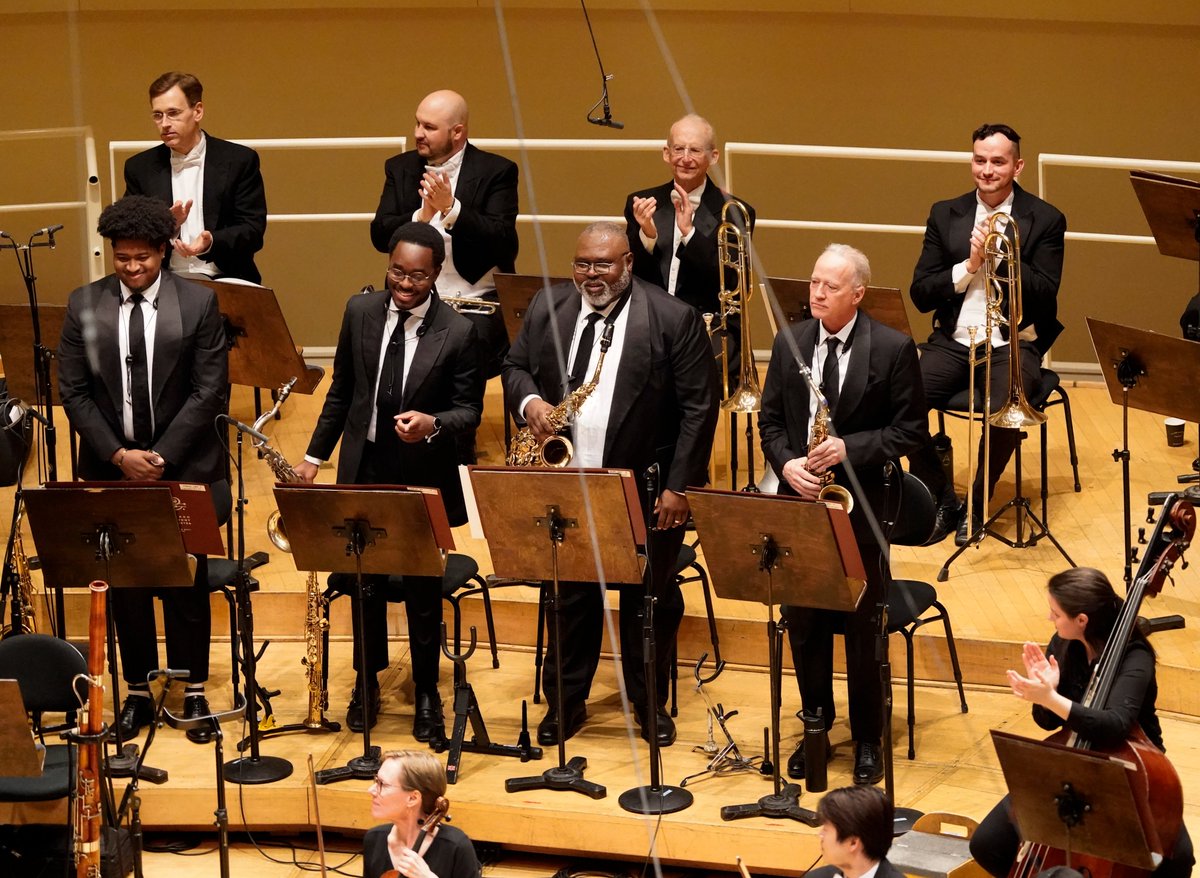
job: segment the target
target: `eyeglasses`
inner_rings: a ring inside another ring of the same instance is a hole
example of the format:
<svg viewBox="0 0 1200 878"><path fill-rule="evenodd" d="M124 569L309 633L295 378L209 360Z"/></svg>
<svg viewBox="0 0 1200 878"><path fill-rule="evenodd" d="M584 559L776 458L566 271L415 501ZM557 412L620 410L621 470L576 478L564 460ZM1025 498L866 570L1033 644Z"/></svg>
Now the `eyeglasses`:
<svg viewBox="0 0 1200 878"><path fill-rule="evenodd" d="M430 279L430 275L421 271L405 272L395 267L390 267L387 271L387 276L396 283L402 283L406 280L414 286L418 286Z"/></svg>
<svg viewBox="0 0 1200 878"><path fill-rule="evenodd" d="M572 262L573 269L576 273L583 274L593 271L598 274L607 274L617 263L610 261L600 261L592 262L581 260L577 260Z"/></svg>
<svg viewBox="0 0 1200 878"><path fill-rule="evenodd" d="M398 783L388 783L383 781L377 774L373 779L372 785L378 789L380 793L385 793L390 789L403 789L402 785Z"/></svg>
<svg viewBox="0 0 1200 878"><path fill-rule="evenodd" d="M161 123L165 119L172 121L178 120L183 114L185 110L177 108L172 108L165 111L155 111L151 113L152 118L155 123Z"/></svg>
<svg viewBox="0 0 1200 878"><path fill-rule="evenodd" d="M675 158L682 158L685 156L692 158L698 158L710 153L712 149L695 147L677 146L674 145L669 147L670 154Z"/></svg>

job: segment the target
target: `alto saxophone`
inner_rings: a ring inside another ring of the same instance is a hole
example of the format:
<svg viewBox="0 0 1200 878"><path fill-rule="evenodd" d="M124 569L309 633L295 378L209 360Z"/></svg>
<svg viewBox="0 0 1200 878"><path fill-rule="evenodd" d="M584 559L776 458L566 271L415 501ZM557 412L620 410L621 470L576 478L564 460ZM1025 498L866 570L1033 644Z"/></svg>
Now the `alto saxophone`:
<svg viewBox="0 0 1200 878"><path fill-rule="evenodd" d="M564 400L552 409L547 418L555 432L542 441L537 440L529 426L520 429L511 443L507 461L508 466L538 466L554 468L562 468L568 466L574 454L574 446L570 439L560 434L575 418L583 404L594 391L598 383L606 355L612 341L613 324L607 323L604 328L600 344L600 354L593 374L590 381L568 394Z"/></svg>
<svg viewBox="0 0 1200 878"><path fill-rule="evenodd" d="M5 584L0 609L0 640L14 633L32 633L36 631L36 621L34 603L35 587L31 576L29 562L23 547L22 530L23 503L18 503L13 524L13 538L11 555L4 571ZM4 620L6 605L9 595L13 598L12 615L10 620Z"/></svg>
<svg viewBox="0 0 1200 878"><path fill-rule="evenodd" d="M313 729L321 729L326 725L323 714L328 707L328 694L324 681L324 635L329 625L327 616L328 602L323 596L317 571L309 571L306 579L305 654L301 661L306 670L308 697L308 712L301 725ZM254 446L270 467L279 482L293 484L302 481L282 453L265 441L256 439ZM279 510L275 508L269 516L267 524L268 537L274 545L282 551L290 553L291 547ZM276 415L290 393L297 379L293 378L281 387L275 406L256 421L253 427L258 433Z"/></svg>
<svg viewBox="0 0 1200 878"><path fill-rule="evenodd" d="M822 486L817 497L822 500L831 500L842 506L848 515L852 510L854 505L852 494L844 487L834 483L834 473L828 469L820 474L814 473L819 479ZM814 421L808 451L809 455L828 438L830 413L828 405L823 397L819 400ZM806 466L809 472L814 472Z"/></svg>

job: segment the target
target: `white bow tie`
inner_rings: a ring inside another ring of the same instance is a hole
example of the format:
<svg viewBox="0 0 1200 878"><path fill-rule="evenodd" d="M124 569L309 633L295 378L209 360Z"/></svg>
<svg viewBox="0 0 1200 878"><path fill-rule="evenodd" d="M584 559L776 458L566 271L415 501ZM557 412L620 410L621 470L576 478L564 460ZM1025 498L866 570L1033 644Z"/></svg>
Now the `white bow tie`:
<svg viewBox="0 0 1200 878"><path fill-rule="evenodd" d="M203 161L202 157L189 155L183 156L173 153L171 156L171 165L173 170L177 171L194 167L198 168L202 167Z"/></svg>

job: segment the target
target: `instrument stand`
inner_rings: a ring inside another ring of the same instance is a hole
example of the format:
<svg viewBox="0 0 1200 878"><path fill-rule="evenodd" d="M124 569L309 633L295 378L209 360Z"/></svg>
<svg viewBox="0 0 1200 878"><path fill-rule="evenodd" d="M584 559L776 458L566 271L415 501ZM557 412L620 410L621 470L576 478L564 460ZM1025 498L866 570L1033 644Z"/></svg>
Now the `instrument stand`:
<svg viewBox="0 0 1200 878"><path fill-rule="evenodd" d="M704 752L714 754L703 771L687 776L681 780L680 787L686 787L689 783L709 777L717 777L746 772L760 773L759 763L763 760L760 756L743 757L727 726L727 720L737 715L738 711L725 712L722 704L718 703L715 707L709 704L708 714L709 738L705 745L694 747L692 752ZM718 749L713 736L713 726L714 720L720 727L727 743Z"/></svg>
<svg viewBox="0 0 1200 878"><path fill-rule="evenodd" d="M1014 455L1014 468L1015 496L1004 504L994 513L944 562L937 575L937 582L947 582L950 567L962 554L970 548L979 546L985 538L990 537L1012 548L1022 549L1033 547L1042 539L1047 539L1073 568L1075 563L1050 531L1047 524L1033 511L1030 499L1023 494L1022 445L1026 436L1022 430ZM993 527L1002 516L1012 508L1014 512L1016 539L1011 539ZM1026 519L1030 522L1028 539L1025 538ZM982 429L992 429L985 416Z"/></svg>
<svg viewBox="0 0 1200 878"><path fill-rule="evenodd" d="M254 644L250 570L246 564L245 541L245 513L246 500L243 467L244 433L238 429L236 439L237 499L235 507L237 530L237 570L235 588L237 630L230 635L240 642L241 662L244 670L243 711L247 718L250 756L233 758L225 765L218 791L219 800L224 798L223 781L242 784L259 784L275 782L292 775L293 765L282 757L262 756L259 750L259 738L257 659ZM238 663L232 665L235 700L238 694ZM218 755L224 754L219 726L215 731ZM223 853L223 869L227 869L227 849ZM264 693L263 700L269 716L270 707ZM222 841L227 846L227 838Z"/></svg>
<svg viewBox="0 0 1200 878"><path fill-rule="evenodd" d="M598 800L607 796L607 789L582 777L588 761L582 756L566 759L564 694L562 684L562 611L560 590L562 581L605 584L619 583L638 584L644 580L636 545L645 542L645 526L631 473L619 470L470 467L469 471L485 536L494 548L492 558L498 577L549 582L547 614L553 618L555 712L559 720L558 765L537 776L506 779L505 791L511 793L540 789L578 792Z"/></svg>
<svg viewBox="0 0 1200 878"><path fill-rule="evenodd" d="M452 784L457 782L460 771L462 751L520 758L521 762L542 758L542 749L531 745L528 731L526 702L522 701L522 731L516 745L505 745L491 742L478 702L466 674L466 662L476 650L477 638L475 625L470 627L470 644L465 653L457 652L451 653L447 647L446 624L442 622L442 653L454 663L455 673L454 724L451 738L448 742L444 737L430 745L438 752L449 750L446 766L447 783ZM468 719L472 730L472 740L464 741Z"/></svg>
<svg viewBox="0 0 1200 878"><path fill-rule="evenodd" d="M820 825L815 812L799 807L800 785L782 782L780 774L780 725L783 653L786 619L774 617L776 604L849 612L855 609L865 589L866 576L848 515L841 506L787 496L689 489L688 496L700 541L704 544L712 585L720 597L762 604L768 608L767 632L769 651L771 722L769 758L774 792L753 803L725 806L720 810L723 821L759 816L797 820L811 826ZM790 545L780 545L775 534L788 534Z"/></svg>
<svg viewBox="0 0 1200 878"><path fill-rule="evenodd" d="M362 753L343 766L316 771L316 781L323 784L352 779L373 780L381 763L380 748L371 744L364 605L371 588L364 574L390 574L441 578L445 568L444 551L454 548L439 492L422 489L410 490L393 486L348 486L291 483L275 485L274 491L280 513L285 521L297 569L355 574L355 646L358 668L358 695L364 711Z"/></svg>

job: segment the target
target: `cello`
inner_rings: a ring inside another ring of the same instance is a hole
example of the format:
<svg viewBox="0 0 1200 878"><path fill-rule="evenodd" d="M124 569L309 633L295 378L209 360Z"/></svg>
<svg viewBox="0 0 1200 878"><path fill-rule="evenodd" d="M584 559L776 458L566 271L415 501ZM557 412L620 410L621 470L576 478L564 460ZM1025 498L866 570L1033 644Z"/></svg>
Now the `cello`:
<svg viewBox="0 0 1200 878"><path fill-rule="evenodd" d="M1189 545L1197 526L1194 506L1171 493L1166 501L1137 573L1128 588L1124 604L1094 668L1081 704L1089 708L1106 705L1137 621L1143 599L1158 595L1175 565ZM1139 821L1150 849L1166 859L1171 856L1182 825L1182 791L1179 776L1172 764L1136 723L1125 741L1116 747L1097 748L1077 733L1061 730L1048 739L1072 748L1089 750L1130 764L1129 779ZM1072 853L1040 844L1025 844L1010 872L1010 878L1031 878L1047 868L1064 865L1096 878L1137 878L1150 874L1147 870L1084 854Z"/></svg>

